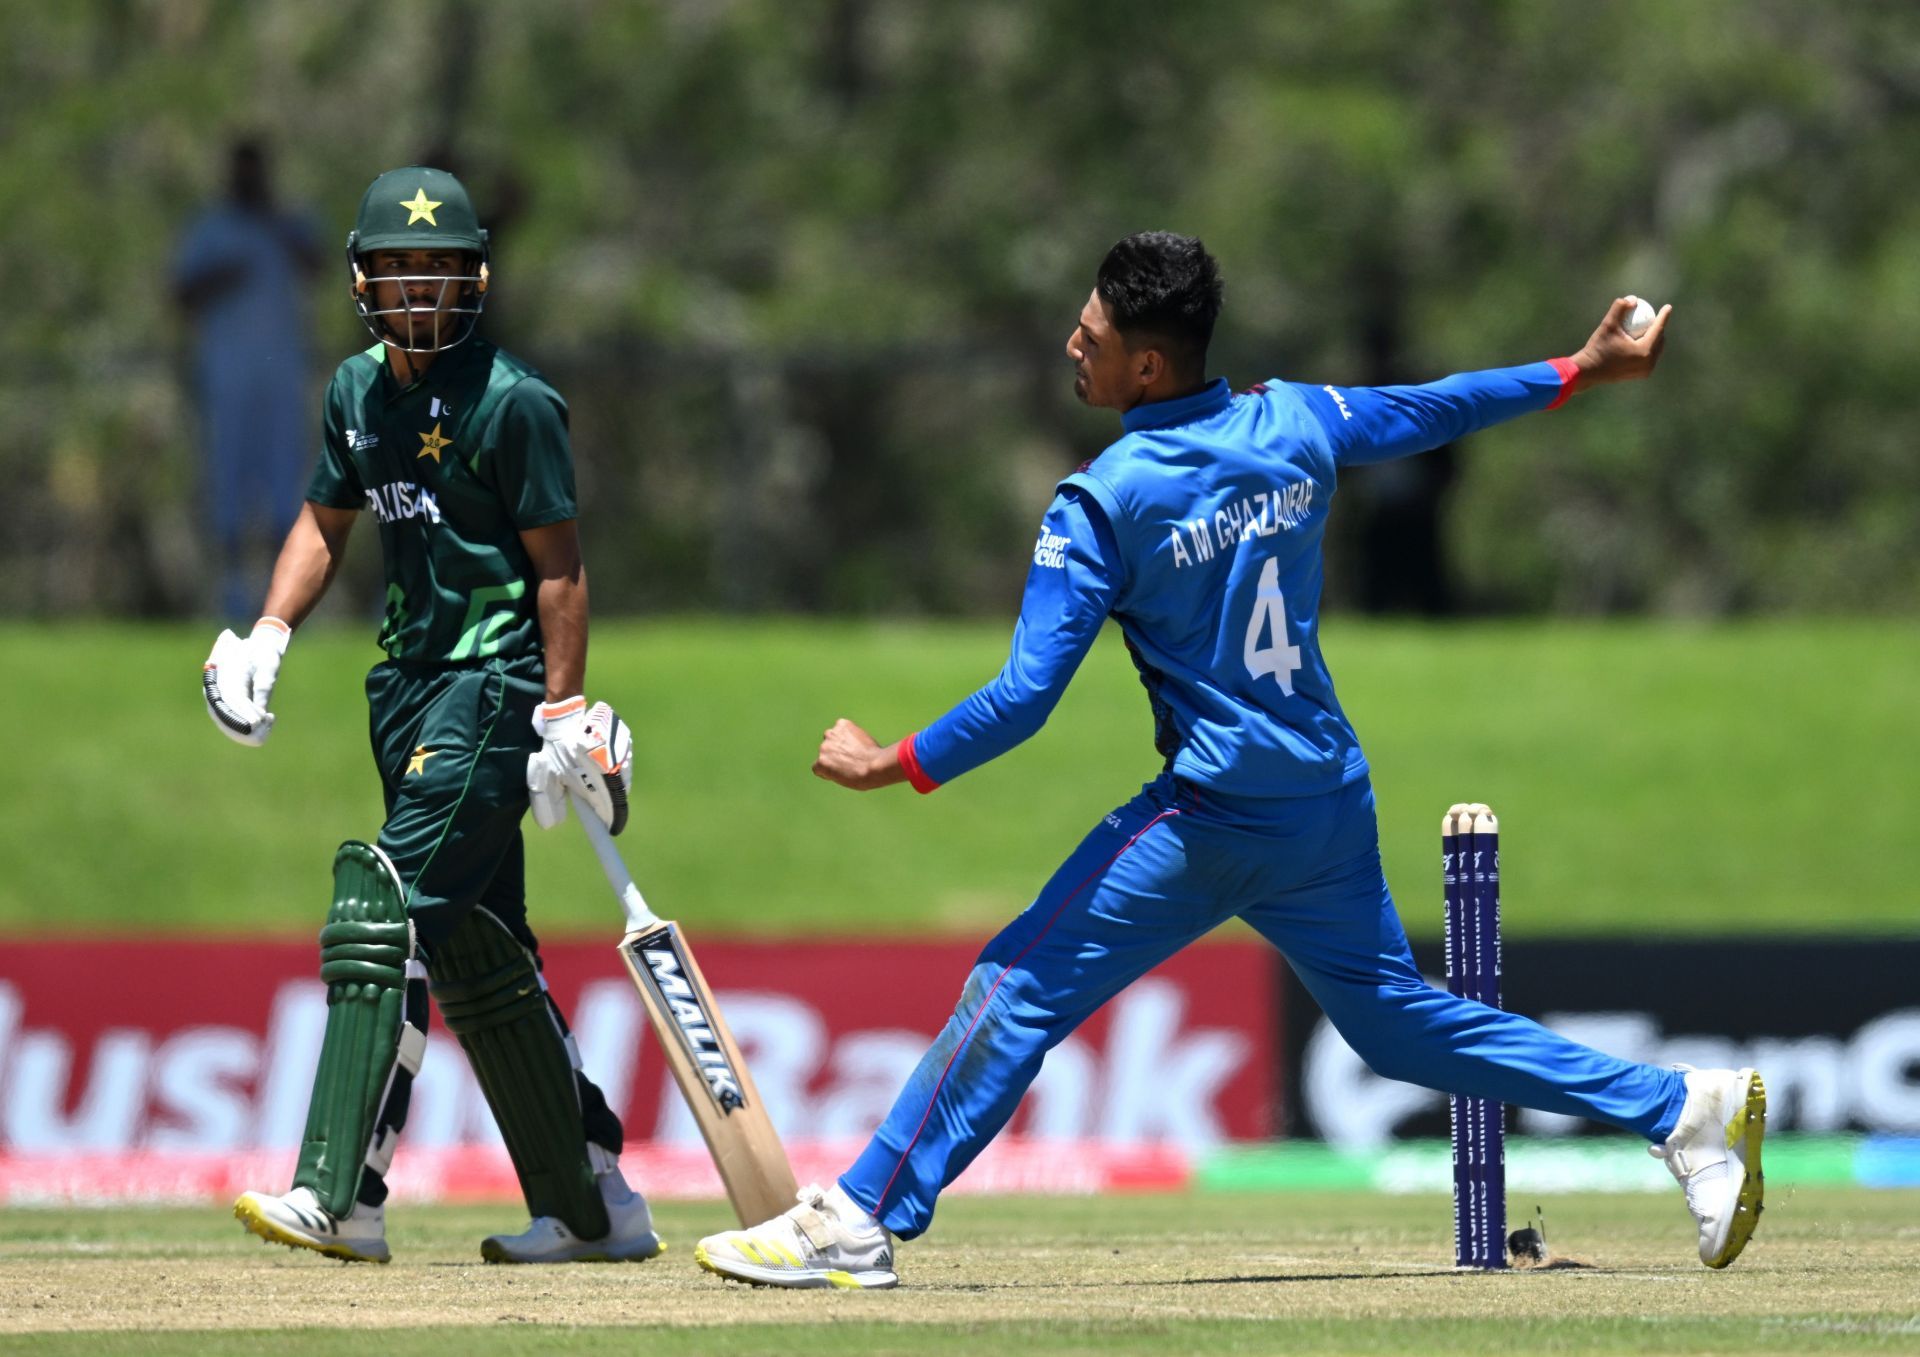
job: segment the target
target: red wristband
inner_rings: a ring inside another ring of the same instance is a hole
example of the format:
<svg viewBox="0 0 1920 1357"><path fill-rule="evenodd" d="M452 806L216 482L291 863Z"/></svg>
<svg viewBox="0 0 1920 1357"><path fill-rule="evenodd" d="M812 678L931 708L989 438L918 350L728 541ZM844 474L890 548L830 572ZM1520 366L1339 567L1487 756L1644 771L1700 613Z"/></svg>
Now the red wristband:
<svg viewBox="0 0 1920 1357"><path fill-rule="evenodd" d="M924 771L918 761L915 751L915 742L918 731L905 737L899 744L897 752L898 761L905 772L909 783L918 793L927 794L937 789L940 784L932 780Z"/></svg>
<svg viewBox="0 0 1920 1357"><path fill-rule="evenodd" d="M1562 384L1559 394L1545 409L1552 410L1565 403L1574 392L1579 374L1579 370L1572 357L1559 357L1548 360L1560 376Z"/></svg>

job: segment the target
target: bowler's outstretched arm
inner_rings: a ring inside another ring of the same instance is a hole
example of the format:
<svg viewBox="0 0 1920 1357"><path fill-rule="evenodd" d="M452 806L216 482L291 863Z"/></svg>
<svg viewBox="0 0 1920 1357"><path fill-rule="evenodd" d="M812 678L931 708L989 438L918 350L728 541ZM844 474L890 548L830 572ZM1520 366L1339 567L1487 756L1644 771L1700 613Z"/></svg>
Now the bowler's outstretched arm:
<svg viewBox="0 0 1920 1357"><path fill-rule="evenodd" d="M1554 408L1588 386L1647 377L1657 364L1671 307L1663 307L1649 329L1636 340L1623 328L1634 304L1628 297L1615 300L1587 342L1574 355L1520 366L1456 374L1428 384L1372 387L1339 387L1294 383L1326 426L1340 465L1366 464L1424 452L1521 415Z"/></svg>

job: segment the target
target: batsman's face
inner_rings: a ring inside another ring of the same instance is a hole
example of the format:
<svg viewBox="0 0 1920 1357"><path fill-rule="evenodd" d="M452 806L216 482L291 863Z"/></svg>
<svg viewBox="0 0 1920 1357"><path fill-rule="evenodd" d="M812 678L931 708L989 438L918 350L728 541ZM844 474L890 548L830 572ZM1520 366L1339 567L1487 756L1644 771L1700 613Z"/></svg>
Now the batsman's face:
<svg viewBox="0 0 1920 1357"><path fill-rule="evenodd" d="M1074 394L1084 403L1097 408L1109 408L1125 412L1138 403L1144 390L1138 354L1130 353L1120 333L1113 326L1109 307L1096 291L1091 293L1067 342L1066 353L1075 368Z"/></svg>
<svg viewBox="0 0 1920 1357"><path fill-rule="evenodd" d="M430 349L455 323L454 310L471 284L473 271L465 252L446 250L380 251L372 256L369 280L374 308L395 334L404 338L409 345Z"/></svg>

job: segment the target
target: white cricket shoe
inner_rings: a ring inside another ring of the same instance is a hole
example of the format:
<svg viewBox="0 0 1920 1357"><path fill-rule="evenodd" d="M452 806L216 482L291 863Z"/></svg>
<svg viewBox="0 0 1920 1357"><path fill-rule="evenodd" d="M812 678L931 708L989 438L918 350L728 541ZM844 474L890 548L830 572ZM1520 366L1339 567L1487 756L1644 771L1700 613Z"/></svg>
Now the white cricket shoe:
<svg viewBox="0 0 1920 1357"><path fill-rule="evenodd" d="M700 1240L693 1257L700 1266L721 1276L754 1284L798 1288L882 1289L896 1286L891 1235L837 1186L829 1191L810 1185L797 1194L799 1204L760 1226L717 1234Z"/></svg>
<svg viewBox="0 0 1920 1357"><path fill-rule="evenodd" d="M594 1240L581 1239L559 1219L549 1216L535 1217L520 1234L488 1236L481 1244L481 1255L486 1262L530 1264L593 1261L605 1262L644 1261L664 1252L666 1245L653 1228L649 1208L644 1197L628 1185L617 1166L596 1174L596 1181L608 1213L610 1228L608 1235Z"/></svg>
<svg viewBox="0 0 1920 1357"><path fill-rule="evenodd" d="M300 1185L281 1196L249 1191L236 1200L232 1213L254 1234L269 1242L313 1250L325 1256L348 1261L388 1263L391 1255L384 1237L384 1206L372 1207L358 1202L346 1218L336 1217L322 1207L314 1190Z"/></svg>
<svg viewBox="0 0 1920 1357"><path fill-rule="evenodd" d="M1735 1260L1752 1237L1763 1209L1762 1141L1765 1129L1766 1095L1763 1081L1755 1069L1700 1071L1678 1064L1685 1073L1687 1094L1677 1126L1664 1144L1649 1146L1650 1153L1663 1161L1683 1187L1690 1212L1699 1224L1699 1258L1710 1268L1724 1268Z"/></svg>

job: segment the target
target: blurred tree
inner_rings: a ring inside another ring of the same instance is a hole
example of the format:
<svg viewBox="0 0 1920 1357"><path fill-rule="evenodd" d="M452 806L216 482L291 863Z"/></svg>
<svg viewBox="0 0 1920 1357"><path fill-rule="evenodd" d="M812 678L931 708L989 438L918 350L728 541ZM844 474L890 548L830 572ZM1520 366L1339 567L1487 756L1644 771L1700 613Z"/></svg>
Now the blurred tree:
<svg viewBox="0 0 1920 1357"><path fill-rule="evenodd" d="M10 244L0 263L10 313L0 329L0 473L9 485L0 609L45 612L176 609L190 601L201 562L186 507L194 464L163 287L165 246L208 182L209 149L248 126L281 147L288 194L323 205L336 241L373 173L430 154L455 158L503 233L497 322L570 393L598 600L605 606L1004 611L1013 606L1029 536L1057 476L1104 445L1115 426L1073 404L1060 347L1105 246L1130 230L1164 226L1199 233L1222 259L1230 291L1215 366L1233 379L1413 380L1572 350L1613 295L1632 290L1677 305L1667 364L1648 386L1488 434L1459 449L1436 536L1453 551L1382 571L1378 534L1448 482L1446 461L1349 480L1328 588L1398 607L1464 606L1569 612L1913 609L1920 601L1920 428L1903 367L1920 296L1920 200L1909 172L1920 124L1920 10L1879 0L1813 10L1781 0L1640 0L1583 8L1483 0L1438 9L1409 0L1349 0L1338 7L1236 0L1183 9L1137 0L802 0L288 5L76 3L11 9L0 190ZM344 355L361 341L330 273L316 309L322 354Z"/></svg>

